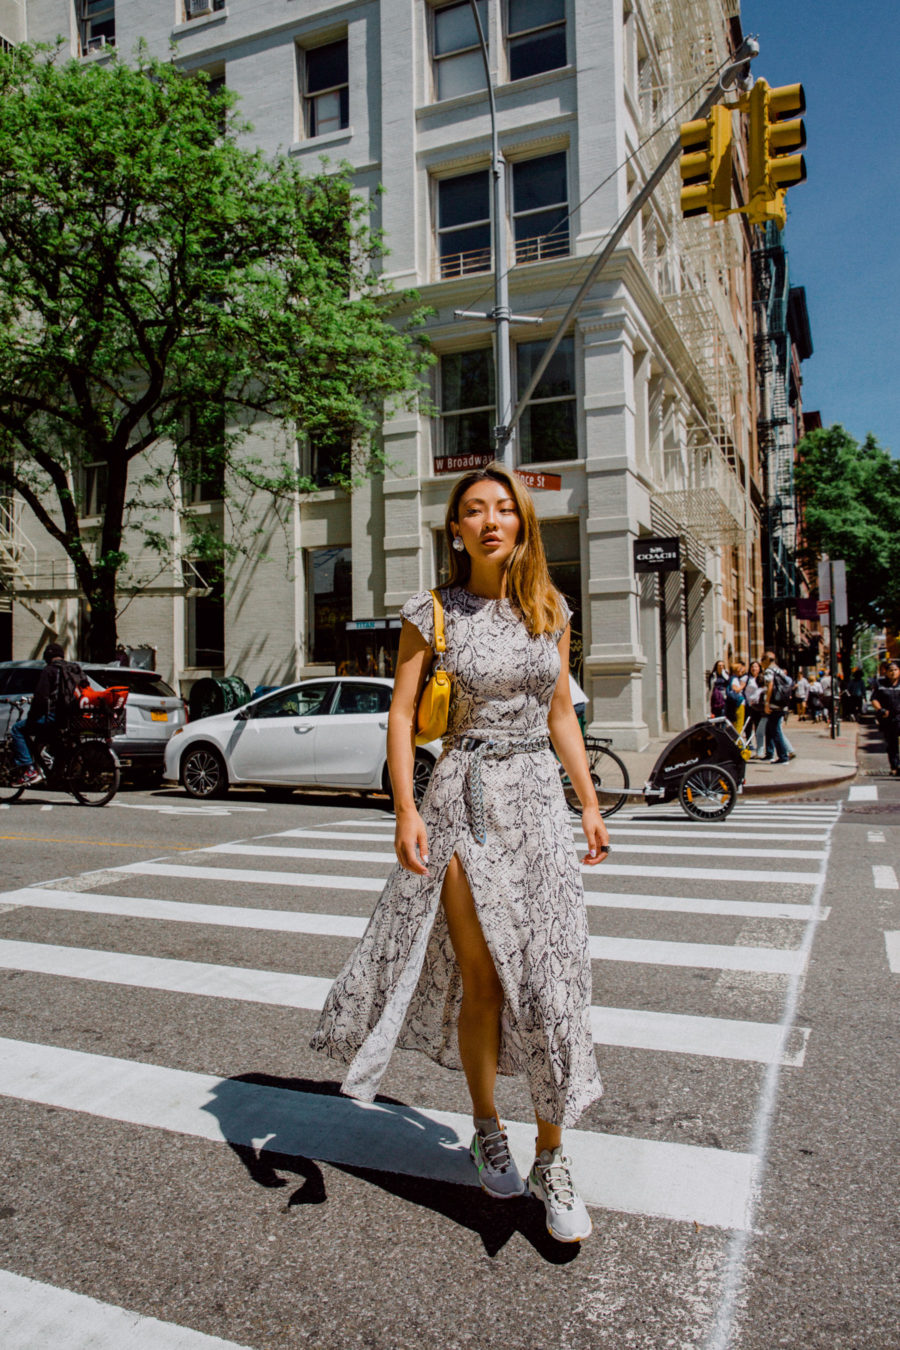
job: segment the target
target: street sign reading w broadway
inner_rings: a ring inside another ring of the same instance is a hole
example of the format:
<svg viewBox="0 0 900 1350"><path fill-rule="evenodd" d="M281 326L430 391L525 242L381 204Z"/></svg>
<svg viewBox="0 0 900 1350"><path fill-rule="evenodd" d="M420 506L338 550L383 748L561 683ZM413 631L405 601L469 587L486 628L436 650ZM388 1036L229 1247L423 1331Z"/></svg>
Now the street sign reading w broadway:
<svg viewBox="0 0 900 1350"><path fill-rule="evenodd" d="M678 537L666 537L664 538L643 538L634 540L633 547L634 568L635 573L648 572L660 572L680 569L680 541Z"/></svg>

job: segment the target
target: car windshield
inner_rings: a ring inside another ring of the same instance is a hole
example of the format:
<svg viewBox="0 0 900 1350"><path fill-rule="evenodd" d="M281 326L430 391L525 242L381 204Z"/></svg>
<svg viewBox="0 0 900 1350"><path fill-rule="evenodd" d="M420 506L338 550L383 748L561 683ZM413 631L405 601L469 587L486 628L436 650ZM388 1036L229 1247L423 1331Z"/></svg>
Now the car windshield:
<svg viewBox="0 0 900 1350"><path fill-rule="evenodd" d="M33 694L42 668L32 667L6 669L1 676L0 693L6 696L15 696L25 694Z"/></svg>
<svg viewBox="0 0 900 1350"><path fill-rule="evenodd" d="M125 667L116 667L97 669L86 665L85 672L94 681L103 687L117 686L127 688L133 693L159 697L176 698L178 694L163 679L153 672Z"/></svg>

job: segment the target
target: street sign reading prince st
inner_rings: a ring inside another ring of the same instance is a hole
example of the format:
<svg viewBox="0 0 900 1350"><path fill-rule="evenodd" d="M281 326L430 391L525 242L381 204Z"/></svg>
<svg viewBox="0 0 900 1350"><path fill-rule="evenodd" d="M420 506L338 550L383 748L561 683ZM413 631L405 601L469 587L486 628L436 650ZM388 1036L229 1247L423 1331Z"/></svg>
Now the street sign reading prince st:
<svg viewBox="0 0 900 1350"><path fill-rule="evenodd" d="M634 569L635 573L680 570L680 541L678 537L667 537L665 538L642 538L634 540L633 547Z"/></svg>

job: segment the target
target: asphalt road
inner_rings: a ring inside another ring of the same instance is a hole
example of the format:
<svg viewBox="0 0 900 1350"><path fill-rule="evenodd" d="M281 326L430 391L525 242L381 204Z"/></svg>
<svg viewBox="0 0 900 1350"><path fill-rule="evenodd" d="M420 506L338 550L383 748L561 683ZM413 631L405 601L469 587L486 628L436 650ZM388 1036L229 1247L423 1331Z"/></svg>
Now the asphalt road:
<svg viewBox="0 0 900 1350"><path fill-rule="evenodd" d="M594 972L595 1038L606 1094L566 1137L596 1230L579 1248L553 1242L535 1201L493 1202L470 1184L466 1092L461 1077L407 1052L396 1053L373 1108L337 1096L338 1068L306 1047L324 991L349 954L391 863L391 816L374 798L241 794L201 807L174 791L124 795L100 811L39 790L0 812L3 867L0 914L0 1342L5 1350L244 1347L392 1350L653 1348L897 1350L896 1101L900 959L900 847L900 786L866 750L853 787L792 801L742 803L723 825L696 826L679 811L634 809L610 822L614 849L609 865L586 876ZM502 1080L499 1099L522 1166L530 1162L529 1099L518 1080Z"/></svg>

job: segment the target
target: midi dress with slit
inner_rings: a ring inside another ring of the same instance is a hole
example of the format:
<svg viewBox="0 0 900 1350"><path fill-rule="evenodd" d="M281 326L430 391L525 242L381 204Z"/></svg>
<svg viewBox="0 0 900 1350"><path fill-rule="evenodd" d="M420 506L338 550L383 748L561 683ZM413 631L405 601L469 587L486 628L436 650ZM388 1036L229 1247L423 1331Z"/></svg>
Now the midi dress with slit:
<svg viewBox="0 0 900 1350"><path fill-rule="evenodd" d="M480 760L486 841L476 842L472 802L473 746L481 739L526 743L547 735L547 717L560 669L558 634L532 637L510 601L481 598L461 587L442 588L447 648L445 663L454 678L447 737L420 809L428 835L429 878L394 866L360 942L329 991L311 1046L349 1066L341 1090L359 1100L372 1101L395 1047L421 1051L443 1066L461 1070L457 1038L462 982L439 897L447 867L455 852L466 872L479 921L503 989L499 1072L525 1076L536 1112L546 1121L568 1127L602 1092L594 1051L591 1021L591 968L586 912L579 864L556 759L549 747ZM410 599L400 613L433 645L433 609L430 591Z"/></svg>

